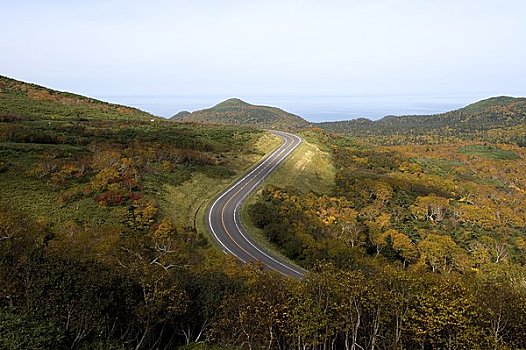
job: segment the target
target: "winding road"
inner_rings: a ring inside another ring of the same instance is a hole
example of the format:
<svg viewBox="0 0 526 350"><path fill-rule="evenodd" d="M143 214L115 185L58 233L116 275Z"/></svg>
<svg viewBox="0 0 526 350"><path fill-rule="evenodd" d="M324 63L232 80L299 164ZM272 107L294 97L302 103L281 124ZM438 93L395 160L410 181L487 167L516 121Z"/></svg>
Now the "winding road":
<svg viewBox="0 0 526 350"><path fill-rule="evenodd" d="M270 131L274 134L282 138L283 142L276 150L262 160L248 173L216 198L208 210L206 218L206 224L214 238L226 254L232 254L244 263L261 263L267 268L293 278L302 278L306 272L299 267L283 260L278 256L266 250L257 243L243 227L240 221L240 207L244 201L257 187L301 142L301 138L289 133L278 131Z"/></svg>

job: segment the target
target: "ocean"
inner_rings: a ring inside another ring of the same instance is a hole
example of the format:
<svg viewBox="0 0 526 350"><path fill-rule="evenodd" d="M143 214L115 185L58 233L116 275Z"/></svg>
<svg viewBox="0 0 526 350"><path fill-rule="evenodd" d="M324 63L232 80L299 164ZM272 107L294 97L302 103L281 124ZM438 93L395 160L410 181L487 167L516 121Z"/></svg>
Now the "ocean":
<svg viewBox="0 0 526 350"><path fill-rule="evenodd" d="M387 115L411 115L436 114L460 108L466 105L487 97L483 96L409 95L369 95L365 96L235 96L249 103L254 104L274 106L298 115L312 122L344 120L360 118L378 119ZM136 107L156 115L168 118L183 110L192 111L211 107L220 102L233 96L210 95L194 96L170 95L142 96L136 95L130 96L96 96L96 98L106 101Z"/></svg>

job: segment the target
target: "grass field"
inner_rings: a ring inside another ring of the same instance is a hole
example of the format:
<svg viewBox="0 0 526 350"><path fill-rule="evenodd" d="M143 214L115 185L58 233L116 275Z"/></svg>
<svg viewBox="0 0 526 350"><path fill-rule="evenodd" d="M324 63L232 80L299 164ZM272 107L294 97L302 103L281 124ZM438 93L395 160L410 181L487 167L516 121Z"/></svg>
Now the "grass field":
<svg viewBox="0 0 526 350"><path fill-rule="evenodd" d="M265 180L263 185L271 184L278 187L287 188L291 188L302 193L307 193L311 191L316 193L323 194L329 192L331 186L334 178L334 171L333 166L330 160L330 156L327 152L323 151L314 143L310 143L304 140L285 162L280 166Z"/></svg>
<svg viewBox="0 0 526 350"><path fill-rule="evenodd" d="M44 220L52 226L59 223L63 223L67 221L73 221L90 226L96 226L106 222L116 221L116 208L106 208L100 206L90 198L86 198L70 203L65 203L60 200L58 192L49 184L32 176L28 176L20 163L27 163L36 162L36 158L28 157L25 153L20 156L20 161L13 156L9 157L10 162L15 162L9 165L7 170L0 177L0 185L2 189L0 192L0 203L28 214L39 220Z"/></svg>
<svg viewBox="0 0 526 350"><path fill-rule="evenodd" d="M510 150L505 150L493 145L468 145L460 148L459 151L464 154L469 155L476 156L487 159L504 160L515 160L521 158L518 154Z"/></svg>

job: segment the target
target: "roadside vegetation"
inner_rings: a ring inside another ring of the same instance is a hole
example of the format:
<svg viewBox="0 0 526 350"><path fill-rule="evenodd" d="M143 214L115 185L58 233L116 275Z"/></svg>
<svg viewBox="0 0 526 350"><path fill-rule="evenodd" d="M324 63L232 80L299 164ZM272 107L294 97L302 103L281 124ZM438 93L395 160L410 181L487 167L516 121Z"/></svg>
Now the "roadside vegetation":
<svg viewBox="0 0 526 350"><path fill-rule="evenodd" d="M321 149L317 140L311 138L312 131L303 131L297 134L302 137L303 141L298 147L269 177L264 183L286 188L293 188L301 193L315 192L320 194L329 192L334 182L334 167L332 163L330 154L328 151Z"/></svg>
<svg viewBox="0 0 526 350"><path fill-rule="evenodd" d="M321 144L311 137L313 131L305 130L296 134L302 137L303 141L280 166L265 179L259 189L251 194L246 200L241 209L241 221L243 225L260 244L275 253L279 253L279 249L270 242L261 228L255 225L251 217L250 210L255 203L259 201L264 190L268 186L272 186L291 189L299 193L305 194L313 192L320 194L325 194L330 192L334 182L334 168L328 151L320 149ZM281 254L281 258L290 261L288 257Z"/></svg>
<svg viewBox="0 0 526 350"><path fill-rule="evenodd" d="M392 134L393 142L370 143L371 137L344 137L313 128L301 132L306 142L267 180L263 189L249 201L244 218L260 229L261 237L289 258L310 270L303 280L291 280L254 265L244 265L212 246L204 230L202 216L206 201L277 144L277 139L259 130L243 126L217 126L163 121L143 112L2 78L0 86L0 335L0 349L326 349L523 349L526 342L525 210L526 206L525 150L516 144L465 140L447 144L434 137L422 144Z"/></svg>
<svg viewBox="0 0 526 350"><path fill-rule="evenodd" d="M451 143L432 139L426 144L415 144L410 137L403 145L397 135L393 146L371 144L369 136L348 138L313 129L308 136L320 149L329 150L335 170L335 178L329 192L303 191L286 180L279 184L270 182L246 208L248 220L259 229L260 234L285 256L311 271L306 283L319 278L312 297L320 303L308 304L320 313L312 324L323 324L330 328L314 327L321 340L315 346L324 347L327 340L346 343L346 334L352 335L347 348L424 349L458 348L475 349L483 348L521 349L525 343L521 334L513 331L506 336L503 331L504 309L517 312L504 327L523 322L526 308L525 234L526 230L525 149L515 144L462 141ZM335 323L345 299L337 299L338 288L343 288L353 308L343 325L352 326L348 334ZM396 311L398 287L402 289L407 308ZM504 300L494 294L502 293L507 295ZM389 315L390 311L398 314L401 319ZM336 311L330 312L332 301Z"/></svg>
<svg viewBox="0 0 526 350"><path fill-rule="evenodd" d="M332 157L336 167L335 184L329 193L302 193L291 187L267 186L261 193L258 202L253 204L249 210L252 219L285 254L309 268L321 260L338 261L342 266L352 265L353 259L366 256L373 258L382 257L394 263L399 263L406 267L427 268L431 270L466 272L492 266L503 258L510 263L524 264L524 236L526 221L526 203L524 169L525 149L509 145L492 146L490 156L498 149L498 157L488 157L488 153L466 153L466 150L485 150L487 146L454 144L426 146L419 145L380 147L360 145L342 146L320 131L320 142L331 142Z"/></svg>

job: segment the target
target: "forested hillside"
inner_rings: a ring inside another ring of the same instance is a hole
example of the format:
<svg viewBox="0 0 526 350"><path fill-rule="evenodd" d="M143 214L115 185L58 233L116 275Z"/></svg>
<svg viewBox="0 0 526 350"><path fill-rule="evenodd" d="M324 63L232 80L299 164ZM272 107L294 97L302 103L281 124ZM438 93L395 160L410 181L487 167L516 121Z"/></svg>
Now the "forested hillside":
<svg viewBox="0 0 526 350"><path fill-rule="evenodd" d="M407 267L447 272L456 271L462 273L489 268L502 261L521 265L525 263L526 202L525 149L511 145L493 145L469 143L422 146L401 146L379 147L332 138L320 131L313 131L306 135L320 138L320 142L330 149L336 169L336 178L332 190L322 195L300 194L291 189L269 187L262 192L261 201L252 207L253 219L286 255L308 267L315 265L319 260L329 259L344 266L350 264L358 256L383 257L389 261Z"/></svg>
<svg viewBox="0 0 526 350"><path fill-rule="evenodd" d="M402 145L377 146L367 137L341 137L316 128L303 131L305 155L292 155L300 163L288 169L305 169L306 176L293 176L261 190L247 209L248 218L279 251L310 270L302 280L291 280L256 265L244 265L210 243L202 218L207 201L277 144L276 139L252 127L175 123L154 118L143 112L75 96L35 98L27 91L44 89L9 80L17 89L2 87L0 132L0 349L297 349L525 349L526 316L526 206L525 149L514 144L467 141ZM397 135L384 138L385 144L398 144Z"/></svg>
<svg viewBox="0 0 526 350"><path fill-rule="evenodd" d="M358 137L368 137L369 141L376 143L390 144L397 143L418 143L441 142L445 139L456 141L461 140L480 140L494 142L516 143L522 146L526 145L526 98L495 97L472 104L458 110L436 115L414 116L389 116L376 121L365 119L320 123L316 125L328 131L342 133Z"/></svg>
<svg viewBox="0 0 526 350"><path fill-rule="evenodd" d="M307 127L311 124L300 117L274 107L251 105L241 100L233 98L222 102L211 108L198 111L189 114L183 113L179 113L172 118L172 120L179 121L187 121L212 124L253 126L260 128L284 130L295 130Z"/></svg>
<svg viewBox="0 0 526 350"><path fill-rule="evenodd" d="M526 269L526 226L525 149L516 145L466 142L421 145L377 146L368 142L368 137L348 139L313 128L301 135L331 153L336 172L333 188L325 193L305 193L293 187L281 188L270 185L260 192L259 199L248 208L251 220L282 253L311 271L320 269L319 261L329 261L331 265L322 267L320 274L313 275L320 290L311 292L319 298L326 298L326 303L316 304L318 315L314 324L325 322L336 329L315 328L325 337L338 339L345 328L340 328L330 321L340 316L346 301L337 296L339 288L349 297L348 302L356 307L341 325L352 325L350 331L358 345L390 349L443 348L454 347L470 349L497 348L523 348L525 340L511 328L526 320ZM516 306L495 295L503 292ZM501 329L505 317L507 331ZM504 310L509 310L513 315L504 316Z"/></svg>
<svg viewBox="0 0 526 350"><path fill-rule="evenodd" d="M205 288L199 281L209 274L221 276L225 258L208 243L199 211L204 205L203 199L209 198L276 145L276 140L255 129L242 127L210 126L169 122L132 108L114 105L67 93L62 93L2 77L0 108L0 275L0 349L123 348L153 348L167 321L175 315L193 315L190 289ZM183 337L173 331L161 341L163 345L184 343ZM180 284L182 280L195 282L194 286Z"/></svg>

